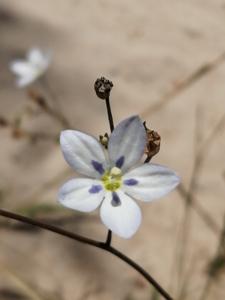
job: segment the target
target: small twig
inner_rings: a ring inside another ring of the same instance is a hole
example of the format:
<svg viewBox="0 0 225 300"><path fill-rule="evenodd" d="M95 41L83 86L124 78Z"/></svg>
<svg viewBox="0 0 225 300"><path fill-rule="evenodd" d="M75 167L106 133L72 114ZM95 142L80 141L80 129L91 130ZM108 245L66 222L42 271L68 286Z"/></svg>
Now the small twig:
<svg viewBox="0 0 225 300"><path fill-rule="evenodd" d="M178 187L178 191L184 200L186 204L185 219L184 217L183 223L182 240L181 245L187 239L185 231L188 226L188 216L190 213L190 208L194 209L199 216L212 231L214 234L218 234L220 230L219 226L217 224L207 211L206 211L196 199L194 194L193 187L195 188L198 175L196 172L199 173L208 152L218 134L224 126L225 122L225 112L216 125L208 136L201 144L198 148L197 153L195 159L194 169L192 173L192 177L189 189L189 191L186 190L182 183ZM196 142L200 140L199 135L199 131L196 136ZM174 259L174 264L177 264L177 257L176 259L177 253ZM180 294L180 298L182 293L183 287L181 287ZM177 277L181 278L181 274ZM183 244L182 248L186 247ZM185 255L183 252L182 257ZM181 252L184 250L180 250L180 254ZM184 263L180 262L180 265ZM179 273L182 271L180 269ZM180 260L184 259L182 258Z"/></svg>
<svg viewBox="0 0 225 300"><path fill-rule="evenodd" d="M53 90L46 75L45 75L41 77L40 76L39 82L42 87L43 87L50 97L52 101L56 107L57 110L60 111L58 96L56 94Z"/></svg>
<svg viewBox="0 0 225 300"><path fill-rule="evenodd" d="M62 115L60 111L51 107L48 103L48 102L43 95L42 95L38 92L34 90L28 90L28 94L29 98L33 100L44 112L50 116L55 120L64 128L72 128L72 126L68 120Z"/></svg>
<svg viewBox="0 0 225 300"><path fill-rule="evenodd" d="M30 140L32 142L36 142L40 140L50 140L56 142L57 142L58 137L51 134L49 134L45 132L35 132L27 131L26 129L20 128L15 128L17 127L13 128L12 129L12 135L13 137L18 139L22 138L26 138Z"/></svg>
<svg viewBox="0 0 225 300"><path fill-rule="evenodd" d="M180 248L178 260L178 288L179 286L179 282L181 282L183 269L184 261L186 255L188 242L190 238L190 229L191 221L190 223L191 213L191 207L193 200L193 195L195 194L197 183L198 176L202 161L202 157L201 152L198 151L199 145L199 136L201 135L200 128L199 113L199 109L197 109L196 114L196 119L195 142L195 147L194 166L192 172L191 180L190 183L186 199L185 200L185 204L183 221L181 229L180 244ZM183 288L181 284L179 295L180 295ZM179 296L178 299L180 299Z"/></svg>
<svg viewBox="0 0 225 300"><path fill-rule="evenodd" d="M211 277L207 277L207 279L201 295L199 299L200 300L206 300L208 295L209 295L210 290L212 285L212 279Z"/></svg>
<svg viewBox="0 0 225 300"><path fill-rule="evenodd" d="M80 221L91 222L97 222L97 217L93 216L85 219L83 215L77 215L77 216L73 214L74 215L63 215L53 216L49 218L44 217L42 216L38 217L40 222L47 222L50 224L59 226L68 224L72 223L76 223ZM0 220L0 228L5 228L9 230L14 230L19 231L19 230L33 233L35 230L35 232L39 232L40 228L34 227L28 224L24 223L13 223L5 221Z"/></svg>
<svg viewBox="0 0 225 300"><path fill-rule="evenodd" d="M186 192L182 184L177 189L184 198L186 205L185 213L183 223L182 238L180 254L180 269L179 273L178 278L181 278L181 267L185 254L187 242L188 236L187 238L188 233L190 209L192 206L205 223L212 229L214 233L219 233L219 227L216 223L206 211L195 200L194 193L195 195L196 182L199 173L208 152L218 134L223 127L225 123L225 112L216 125L206 139L202 142L200 146L197 146L197 144L200 139L199 137L201 134L199 131L199 125L200 127L199 120L199 113L196 117L197 126L196 135L196 149L197 147L196 153L194 167L192 174L191 181L189 189L189 192Z"/></svg>
<svg viewBox="0 0 225 300"><path fill-rule="evenodd" d="M224 62L225 58L225 52L221 54L216 58L210 62L204 64L195 70L190 75L185 78L174 88L170 91L165 94L154 104L141 113L141 115L144 119L157 112L163 107L165 107L170 101L174 100L177 96L188 88L193 84L200 80L210 72L216 69L220 64Z"/></svg>
<svg viewBox="0 0 225 300"><path fill-rule="evenodd" d="M220 230L219 226L218 225L211 216L205 209L196 199L195 195L192 195L191 207L196 213L203 221L207 226L214 234L218 234ZM181 182L177 188L177 190L182 198L186 201L186 200L188 196L188 191L187 191L182 183Z"/></svg>
<svg viewBox="0 0 225 300"><path fill-rule="evenodd" d="M51 98L55 106L54 112L55 116L55 118L56 116L65 128L72 128L72 126L68 120L61 111L61 108L59 104L59 100L57 95L56 94L53 90L51 86L47 77L48 76L43 76L41 79L41 83L44 87L47 92Z"/></svg>
<svg viewBox="0 0 225 300"><path fill-rule="evenodd" d="M185 278L183 280L184 283L181 288L180 293L176 300L185 300L187 297L188 292L187 289L188 286L191 281L192 275L194 272L194 268L196 264L196 262L200 259L195 256L192 261L189 265Z"/></svg>
<svg viewBox="0 0 225 300"><path fill-rule="evenodd" d="M61 113L56 110L52 109L46 102L46 104L43 108L44 111L49 115L59 122L61 124L63 128L72 128L71 124L69 122Z"/></svg>
<svg viewBox="0 0 225 300"><path fill-rule="evenodd" d="M212 271L211 273L209 269L208 271L208 275L206 279L205 285L203 289L202 293L199 299L200 300L206 300L211 288L215 274L214 275ZM214 258L210 261L212 261L217 258L220 254L222 248L224 252L225 238L225 214L224 216L223 227L220 234L219 239L219 240L216 252Z"/></svg>
<svg viewBox="0 0 225 300"><path fill-rule="evenodd" d="M51 140L56 142L58 137L48 133L44 132L35 132L29 131L21 127L21 122L20 122L12 121L1 116L0 117L0 127L10 130L13 137L17 139L24 138L26 138L30 140L31 142L35 142L41 140Z"/></svg>
<svg viewBox="0 0 225 300"><path fill-rule="evenodd" d="M24 294L25 295L31 300L45 300L43 297L34 291L33 287L30 286L16 274L14 272L7 268L3 266L0 266L1 273L3 273L7 274L16 285Z"/></svg>
<svg viewBox="0 0 225 300"><path fill-rule="evenodd" d="M224 113L212 130L206 138L198 148L196 160L197 160L199 165L198 168L200 169L202 164L203 164L208 152L213 145L215 140L220 132L224 127L225 123L225 113ZM217 234L220 230L218 225L217 224L201 205L201 204L196 201L194 194L192 196L191 202L191 206L202 219L205 223L213 232ZM187 197L188 197L188 193L182 183L178 186L178 191L185 201L186 201Z"/></svg>
<svg viewBox="0 0 225 300"><path fill-rule="evenodd" d="M164 298L168 300L174 300L159 284L156 280L140 266L132 260L122 253L113 247L103 242L98 241L70 232L63 229L43 222L17 214L1 209L0 210L0 215L4 217L16 220L25 223L53 232L81 243L95 247L103 250L110 253L125 262L132 267L144 277L149 283L153 285Z"/></svg>

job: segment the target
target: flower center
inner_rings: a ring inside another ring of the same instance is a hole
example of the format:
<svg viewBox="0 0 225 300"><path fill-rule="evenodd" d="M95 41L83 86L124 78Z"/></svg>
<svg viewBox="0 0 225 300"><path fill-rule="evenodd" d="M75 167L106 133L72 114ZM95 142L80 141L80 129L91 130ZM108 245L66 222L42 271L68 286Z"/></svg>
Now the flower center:
<svg viewBox="0 0 225 300"><path fill-rule="evenodd" d="M122 182L122 173L121 169L117 167L113 167L112 169L105 172L101 179L103 183L106 190L114 192L115 191L121 186Z"/></svg>

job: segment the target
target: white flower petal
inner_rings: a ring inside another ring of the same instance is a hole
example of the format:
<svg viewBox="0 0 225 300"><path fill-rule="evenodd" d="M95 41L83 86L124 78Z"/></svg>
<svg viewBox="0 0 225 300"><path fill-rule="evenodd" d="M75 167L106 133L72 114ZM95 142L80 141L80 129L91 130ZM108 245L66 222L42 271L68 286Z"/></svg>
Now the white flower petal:
<svg viewBox="0 0 225 300"><path fill-rule="evenodd" d="M48 67L51 59L51 55L50 52L43 52L39 49L38 48L34 48L29 51L27 55L27 59L25 60L17 60L13 61L10 65L10 70L14 73L20 77L17 80L17 84L19 87L23 87L31 83L37 79L44 74Z"/></svg>
<svg viewBox="0 0 225 300"><path fill-rule="evenodd" d="M34 76L33 74L29 76L25 76L17 78L16 83L18 87L22 87L21 88L26 86L30 84L34 81L36 80L36 76Z"/></svg>
<svg viewBox="0 0 225 300"><path fill-rule="evenodd" d="M79 173L90 177L99 178L103 175L106 168L106 160L103 148L99 142L93 137L79 131L70 130L66 130L61 132L60 141L62 151L65 159L72 168Z"/></svg>
<svg viewBox="0 0 225 300"><path fill-rule="evenodd" d="M10 70L17 75L22 76L27 76L31 74L33 72L32 67L28 62L21 60L16 60L11 63L10 64Z"/></svg>
<svg viewBox="0 0 225 300"><path fill-rule="evenodd" d="M110 192L106 193L105 199L104 199L100 209L100 213L101 219L105 226L111 230L115 234L123 238L130 238L136 232L140 225L141 221L141 211L139 207L134 200L133 200L128 196L121 191L111 193Z"/></svg>
<svg viewBox="0 0 225 300"><path fill-rule="evenodd" d="M28 85L34 81L40 76L42 72L33 66L28 62L22 61L18 61L18 60L16 61L11 63L10 66L11 71L18 75L16 82L19 87L23 87L27 85Z"/></svg>
<svg viewBox="0 0 225 300"><path fill-rule="evenodd" d="M159 198L164 196L176 187L179 183L180 179L175 172L166 167L160 165L154 164L144 164L126 173L123 177L123 184L122 189L128 194L136 199L146 201L151 201Z"/></svg>
<svg viewBox="0 0 225 300"><path fill-rule="evenodd" d="M84 212L90 212L96 209L100 204L104 197L105 192L101 182L97 180L77 178L70 180L63 185L60 190L58 195L58 199L61 204L65 207Z"/></svg>
<svg viewBox="0 0 225 300"><path fill-rule="evenodd" d="M41 69L43 68L46 69L50 62L51 56L49 52L44 52L37 48L32 48L28 53L27 58L30 63L35 66L40 68Z"/></svg>
<svg viewBox="0 0 225 300"><path fill-rule="evenodd" d="M146 143L146 132L142 123L138 116L133 116L124 120L116 126L110 137L108 147L110 160L118 167L125 171L131 167L139 161L143 155Z"/></svg>

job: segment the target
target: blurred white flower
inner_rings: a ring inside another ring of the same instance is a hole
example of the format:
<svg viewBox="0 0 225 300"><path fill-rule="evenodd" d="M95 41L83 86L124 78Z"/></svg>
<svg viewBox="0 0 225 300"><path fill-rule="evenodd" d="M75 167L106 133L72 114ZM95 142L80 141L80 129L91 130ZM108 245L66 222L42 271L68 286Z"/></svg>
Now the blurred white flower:
<svg viewBox="0 0 225 300"><path fill-rule="evenodd" d="M63 154L65 159L74 170L83 175L87 176L87 178L74 178L65 183L61 188L58 195L59 202L66 207L83 212L91 212L101 205L100 210L100 216L103 223L113 232L123 238L130 238L137 230L141 222L141 210L134 200L141 200L147 202L157 199L164 196L177 186L179 182L179 177L171 170L163 166L155 164L144 164L139 162L144 152L146 141L146 132L142 123L138 116L133 116L122 121L113 131L109 139L108 148L108 153L103 147L95 138L79 131L69 130L62 131L60 141Z"/></svg>
<svg viewBox="0 0 225 300"><path fill-rule="evenodd" d="M16 82L19 87L24 87L30 84L40 77L45 73L49 66L51 60L51 56L50 52L44 52L37 48L32 48L34 49L29 50L26 59L22 60L20 59L15 60L10 63L10 70L17 75L17 80Z"/></svg>

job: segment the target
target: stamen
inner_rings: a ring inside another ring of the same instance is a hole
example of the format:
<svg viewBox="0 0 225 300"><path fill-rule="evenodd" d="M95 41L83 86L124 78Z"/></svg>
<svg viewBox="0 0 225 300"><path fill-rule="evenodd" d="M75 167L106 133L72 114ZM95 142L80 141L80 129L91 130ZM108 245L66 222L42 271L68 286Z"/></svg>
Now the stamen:
<svg viewBox="0 0 225 300"><path fill-rule="evenodd" d="M120 176L122 172L120 168L116 167L113 167L110 172L110 175L115 176Z"/></svg>
<svg viewBox="0 0 225 300"><path fill-rule="evenodd" d="M113 192L120 188L122 181L121 176L122 178L122 173L121 169L117 168L118 167L113 167L110 171L106 171L104 174L101 179L103 183L106 190Z"/></svg>

